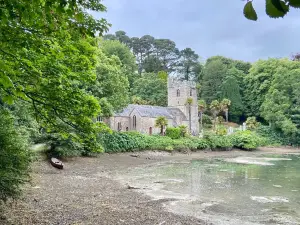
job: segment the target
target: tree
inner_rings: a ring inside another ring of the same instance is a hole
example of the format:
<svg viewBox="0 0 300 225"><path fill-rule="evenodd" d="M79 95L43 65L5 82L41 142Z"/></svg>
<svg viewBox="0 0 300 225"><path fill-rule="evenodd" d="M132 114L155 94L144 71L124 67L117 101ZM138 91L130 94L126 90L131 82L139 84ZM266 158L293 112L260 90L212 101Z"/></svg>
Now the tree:
<svg viewBox="0 0 300 225"><path fill-rule="evenodd" d="M160 128L161 129L160 134L163 135L164 127L168 125L168 119L167 121L166 117L162 116L160 116L156 118L155 122L155 126Z"/></svg>
<svg viewBox="0 0 300 225"><path fill-rule="evenodd" d="M163 64L160 59L156 56L155 55L151 55L149 56L148 56L144 59L143 66L142 66L144 71L147 73L156 73L163 70Z"/></svg>
<svg viewBox="0 0 300 225"><path fill-rule="evenodd" d="M97 78L95 84L89 86L88 90L95 96L99 99L106 98L109 103L115 111L119 110L125 107L129 102L129 84L127 76L123 73L122 69L122 65L118 57L114 56L108 58L99 48L97 59L98 63L96 68L96 72Z"/></svg>
<svg viewBox="0 0 300 225"><path fill-rule="evenodd" d="M265 99L267 93L269 89L274 78L274 74L276 74L277 70L281 68L287 68L288 70L292 70L300 67L300 62L296 62L286 59L277 59L271 58L267 60L259 60L253 64L248 75L246 75L244 83L245 83L245 87L244 100L246 107L246 114L249 116L255 116L259 119L261 119L260 112L260 108Z"/></svg>
<svg viewBox="0 0 300 225"><path fill-rule="evenodd" d="M176 48L176 46L175 42L168 39L155 39L154 44L154 49L153 54L154 54L159 58L162 63L162 67L164 71L165 71L169 74L175 71L177 66L178 60L180 56L180 54L178 48Z"/></svg>
<svg viewBox="0 0 300 225"><path fill-rule="evenodd" d="M225 98L226 99L223 99L220 103L220 110L224 112L225 113L226 121L227 123L228 121L228 114L229 106L231 105L231 101L230 100Z"/></svg>
<svg viewBox="0 0 300 225"><path fill-rule="evenodd" d="M201 94L201 98L205 100L205 101L209 103L213 101L214 99L218 99L220 95L220 88L221 86L226 73L226 66L219 60L213 60L215 61L207 62L204 71L203 81Z"/></svg>
<svg viewBox="0 0 300 225"><path fill-rule="evenodd" d="M134 83L133 87L131 90L131 94L140 98L152 105L165 106L167 105L167 80L163 77L160 78L157 74L152 74L144 73L141 78L137 79Z"/></svg>
<svg viewBox="0 0 300 225"><path fill-rule="evenodd" d="M216 120L218 113L219 115L220 109L220 104L218 100L213 100L210 105L210 109L213 115L214 123L214 130L216 127Z"/></svg>
<svg viewBox="0 0 300 225"><path fill-rule="evenodd" d="M139 77L137 73L136 57L135 59L135 57L127 46L118 41L108 40L104 41L99 41L99 46L102 51L106 56L111 57L114 55L118 57L120 59L122 66L121 64L122 71L128 78L129 83L131 88L132 86L134 81Z"/></svg>
<svg viewBox="0 0 300 225"><path fill-rule="evenodd" d="M191 134L191 106L193 103L193 98L189 98L191 97L187 98L186 103L187 107L188 105L189 119L189 131Z"/></svg>
<svg viewBox="0 0 300 225"><path fill-rule="evenodd" d="M8 110L1 105L0 108L0 127L1 125L0 134L0 173L1 177L0 182L0 202L5 201L9 198L14 198L20 195L21 188L20 186L28 180L29 176L28 174L30 161L28 149L28 134L25 129L15 126L15 122L13 117Z"/></svg>
<svg viewBox="0 0 300 225"><path fill-rule="evenodd" d="M265 0L266 2L266 14L271 18L278 18L283 17L289 12L289 8L300 8L300 1L298 0ZM247 1L247 2L244 7L244 15L247 19L256 21L258 18L257 14L253 6L252 1Z"/></svg>
<svg viewBox="0 0 300 225"><path fill-rule="evenodd" d="M92 119L101 111L97 100L86 92L86 87L95 81L94 71L96 62L95 57L96 50L95 41L91 38L97 33L101 34L109 28L107 22L103 19L95 20L86 10L105 11L105 7L98 1L80 1L66 0L46 1L21 1L14 0L1 2L1 13L0 27L1 31L0 42L0 75L1 96L3 101L12 104L16 99L20 98L31 103L35 112L35 116L40 124L50 130L59 132L64 136L71 136L74 140L85 142L87 148L96 150L100 147L95 141L98 130L98 125L94 124Z"/></svg>
<svg viewBox="0 0 300 225"><path fill-rule="evenodd" d="M203 114L207 106L206 107L206 103L205 100L201 100L203 99L199 100L198 101L198 108L200 123L200 128L202 131L203 127L203 121L202 123L203 119Z"/></svg>
<svg viewBox="0 0 300 225"><path fill-rule="evenodd" d="M240 115L241 117L243 113L243 105L242 98L240 92L240 88L238 83L235 77L231 76L228 76L224 81L222 84L221 89L221 98L224 99L229 99L231 102L230 108L231 108L229 115L230 119L235 122L239 122ZM228 118L225 120L228 121Z"/></svg>
<svg viewBox="0 0 300 225"><path fill-rule="evenodd" d="M273 129L278 129L282 132L288 137L293 140L294 143L299 143L300 132L300 120L299 122L300 114L300 103L299 99L300 91L300 69L279 68L276 73L261 108L262 110L262 115L265 120L268 121Z"/></svg>
<svg viewBox="0 0 300 225"><path fill-rule="evenodd" d="M199 61L198 63L199 56L190 48L186 48L182 50L181 50L179 54L180 59L179 60L178 67L179 77L183 80L195 80L197 77L197 73L199 73Z"/></svg>

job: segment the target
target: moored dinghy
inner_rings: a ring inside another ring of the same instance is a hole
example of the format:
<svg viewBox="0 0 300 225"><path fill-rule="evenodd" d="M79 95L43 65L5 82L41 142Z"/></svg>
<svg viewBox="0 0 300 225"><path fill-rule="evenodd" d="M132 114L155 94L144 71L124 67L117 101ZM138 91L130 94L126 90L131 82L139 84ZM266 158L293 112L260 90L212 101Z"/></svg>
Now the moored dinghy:
<svg viewBox="0 0 300 225"><path fill-rule="evenodd" d="M56 158L52 157L50 160L51 165L56 168L61 169L63 169L63 165L62 161L61 161Z"/></svg>

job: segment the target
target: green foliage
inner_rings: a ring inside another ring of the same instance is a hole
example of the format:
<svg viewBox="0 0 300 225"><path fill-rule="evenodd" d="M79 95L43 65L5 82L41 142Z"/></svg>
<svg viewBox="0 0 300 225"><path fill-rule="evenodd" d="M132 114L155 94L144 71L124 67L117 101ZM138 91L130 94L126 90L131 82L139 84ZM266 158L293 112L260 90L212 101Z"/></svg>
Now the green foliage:
<svg viewBox="0 0 300 225"><path fill-rule="evenodd" d="M207 61L205 66L203 79L201 91L201 98L205 100L206 102L211 103L213 100L218 99L221 85L223 81L224 77L226 73L226 65L223 64L221 60L209 60L211 61Z"/></svg>
<svg viewBox="0 0 300 225"><path fill-rule="evenodd" d="M226 77L226 78L222 84L221 89L221 97L224 98L229 99L231 104L230 105L229 117L231 121L233 121L238 122L240 117L243 113L243 105L242 98L240 92L240 87L235 77L231 76Z"/></svg>
<svg viewBox="0 0 300 225"><path fill-rule="evenodd" d="M4 109L1 106L0 113L0 174L0 201L5 201L9 198L14 198L19 196L21 190L19 186L28 180L29 159L28 144L28 139L29 135L25 129L14 126L14 118L10 115L9 111Z"/></svg>
<svg viewBox="0 0 300 225"><path fill-rule="evenodd" d="M132 53L129 48L124 44L116 40L109 40L105 41L100 41L99 46L103 53L108 57L117 56L121 62L121 68L122 74L123 74L128 77L129 85L131 87L132 87L135 80L138 79L136 60L135 56Z"/></svg>
<svg viewBox="0 0 300 225"><path fill-rule="evenodd" d="M262 110L262 115L271 125L275 129L279 129L284 135L292 137L296 143L299 138L300 124L300 104L299 100L300 92L300 69L294 69L280 68L275 75L268 92L265 98L265 100L261 108Z"/></svg>
<svg viewBox="0 0 300 225"><path fill-rule="evenodd" d="M256 119L256 117L248 117L246 121L246 125L247 129L252 130L256 129L259 125L259 124Z"/></svg>
<svg viewBox="0 0 300 225"><path fill-rule="evenodd" d="M270 126L265 126L261 125L255 129L255 132L266 141L263 145L275 146L278 145L285 145L290 144L291 141L289 140L290 138L285 136L279 131L271 128Z"/></svg>
<svg viewBox="0 0 300 225"><path fill-rule="evenodd" d="M97 20L89 14L87 10L105 11L105 7L98 1L75 1L71 0L61 1L21 1L14 0L1 2L0 17L0 28L1 32L0 41L0 85L1 89L0 96L4 102L11 104L17 99L23 99L31 104L36 118L40 125L50 131L59 133L63 136L69 136L78 142L89 140L91 149L97 146L95 142L96 134L99 130L92 120L100 111L98 101L86 91L87 87L94 83L95 79L96 51L94 37L96 33L100 35L107 30L109 24L103 19Z"/></svg>
<svg viewBox="0 0 300 225"><path fill-rule="evenodd" d="M207 127L208 128L212 126L213 124L212 120L214 119L209 116L205 114L203 114L202 117L204 127Z"/></svg>
<svg viewBox="0 0 300 225"><path fill-rule="evenodd" d="M110 57L106 56L100 49L98 50L97 59L98 62L96 68L96 82L88 87L88 90L95 96L99 99L106 98L109 104L111 104L114 110L119 110L123 108L128 105L129 101L129 86L128 77L123 73L122 69L122 65L118 57L114 55Z"/></svg>
<svg viewBox="0 0 300 225"><path fill-rule="evenodd" d="M198 66L199 62L198 63L199 56L190 48L186 48L182 50L181 50L179 54L180 56L180 60L178 66L178 71L180 75L180 77L179 78L183 80L196 80L199 72L198 70Z"/></svg>
<svg viewBox="0 0 300 225"><path fill-rule="evenodd" d="M249 131L238 131L240 132L236 132L230 136L233 146L237 148L248 150L253 150L257 148L260 145L261 141L260 137L253 132Z"/></svg>
<svg viewBox="0 0 300 225"><path fill-rule="evenodd" d="M271 59L265 60L259 60L253 64L248 75L246 75L245 80L246 87L244 96L246 108L246 114L249 116L256 116L257 118L261 117L260 112L261 106L266 98L266 94L267 94L274 78L274 76L278 70L282 70L282 68L286 68L286 70L291 70L295 69L300 68L300 62L288 60L289 59Z"/></svg>
<svg viewBox="0 0 300 225"><path fill-rule="evenodd" d="M300 2L297 0L265 0L266 10L266 14L271 18L278 18L283 17L289 12L290 8L290 7L295 8L300 8ZM252 1L247 1L244 8L244 14L247 19L254 20L256 21L257 19L257 15L255 9L253 8Z"/></svg>
<svg viewBox="0 0 300 225"><path fill-rule="evenodd" d="M141 78L135 80L133 87L131 91L133 95L142 99L146 101L147 102L151 103L151 105L165 106L167 105L167 84L166 80L162 79L156 74L143 74Z"/></svg>
<svg viewBox="0 0 300 225"><path fill-rule="evenodd" d="M254 8L253 7L252 1L248 1L245 6L244 9L244 14L247 19L256 21L258 17L257 18L257 14Z"/></svg>
<svg viewBox="0 0 300 225"><path fill-rule="evenodd" d="M161 128L161 136L163 133L164 126L165 128L168 124L168 121L166 117L162 116L160 116L156 118L155 123L155 127L157 127Z"/></svg>
<svg viewBox="0 0 300 225"><path fill-rule="evenodd" d="M181 125L177 127L180 129L180 136L183 137L187 137L188 136L188 132L187 127L186 125Z"/></svg>
<svg viewBox="0 0 300 225"><path fill-rule="evenodd" d="M233 146L233 145L230 138L228 136L218 135L214 133L207 133L204 135L204 139L205 139L212 150L230 150Z"/></svg>
<svg viewBox="0 0 300 225"><path fill-rule="evenodd" d="M216 134L218 135L222 135L220 136L225 135L227 134L227 128L226 127L222 125L218 125L216 129Z"/></svg>
<svg viewBox="0 0 300 225"><path fill-rule="evenodd" d="M168 127L166 130L166 136L167 136L173 139L179 139L181 136L181 130L180 128L176 128Z"/></svg>

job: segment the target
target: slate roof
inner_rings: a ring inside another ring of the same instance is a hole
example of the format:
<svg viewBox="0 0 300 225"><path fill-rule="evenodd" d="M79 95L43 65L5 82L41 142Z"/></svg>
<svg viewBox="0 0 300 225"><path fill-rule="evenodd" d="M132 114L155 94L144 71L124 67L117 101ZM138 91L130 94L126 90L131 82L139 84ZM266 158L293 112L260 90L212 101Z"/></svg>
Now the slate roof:
<svg viewBox="0 0 300 225"><path fill-rule="evenodd" d="M124 108L122 112L115 113L115 116L121 116L128 117L130 114L134 109L137 110L142 117L150 117L155 118L159 116L163 116L169 119L174 119L176 115L177 116L180 116L184 119L182 120L186 120L186 118L182 111L180 109L176 108L172 108L157 106L143 105L139 105L131 104Z"/></svg>

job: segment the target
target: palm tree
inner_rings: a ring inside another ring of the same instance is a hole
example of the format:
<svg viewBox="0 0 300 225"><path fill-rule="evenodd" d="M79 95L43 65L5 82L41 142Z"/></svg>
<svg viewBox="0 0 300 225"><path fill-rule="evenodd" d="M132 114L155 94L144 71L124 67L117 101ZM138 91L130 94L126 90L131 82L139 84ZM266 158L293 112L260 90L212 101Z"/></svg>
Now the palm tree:
<svg viewBox="0 0 300 225"><path fill-rule="evenodd" d="M193 102L193 99L191 98L187 98L186 105L188 105L189 109L189 131L191 134L191 106Z"/></svg>
<svg viewBox="0 0 300 225"><path fill-rule="evenodd" d="M198 100L198 109L200 120L200 129L202 130L203 125L202 120L203 116L203 112L204 112L207 106L205 100Z"/></svg>
<svg viewBox="0 0 300 225"><path fill-rule="evenodd" d="M162 136L163 134L164 127L168 125L168 119L167 121L166 117L162 116L160 116L156 118L155 123L155 127L160 127L161 130L160 133Z"/></svg>
<svg viewBox="0 0 300 225"><path fill-rule="evenodd" d="M225 98L225 99L222 100L220 104L221 112L222 110L225 114L226 120L226 124L228 121L228 116L229 106L231 105L231 101L230 100Z"/></svg>
<svg viewBox="0 0 300 225"><path fill-rule="evenodd" d="M218 100L213 100L215 101L212 101L210 105L210 109L212 112L214 119L214 130L216 127L216 118L218 114L220 111L220 104Z"/></svg>

